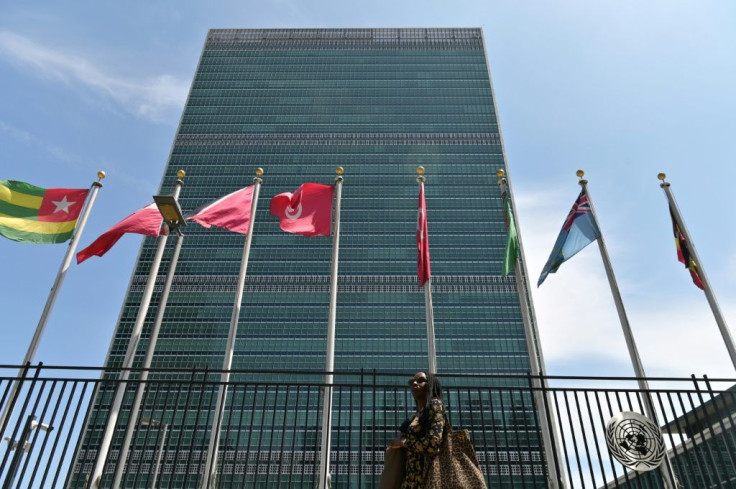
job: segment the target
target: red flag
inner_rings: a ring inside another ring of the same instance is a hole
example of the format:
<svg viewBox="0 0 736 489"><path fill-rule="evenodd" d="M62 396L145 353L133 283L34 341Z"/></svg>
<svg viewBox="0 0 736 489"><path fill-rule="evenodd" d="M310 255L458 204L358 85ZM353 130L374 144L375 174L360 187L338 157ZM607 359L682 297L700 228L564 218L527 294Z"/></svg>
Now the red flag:
<svg viewBox="0 0 736 489"><path fill-rule="evenodd" d="M419 286L423 287L427 281L431 276L430 258L428 236L428 224L426 212L426 207L423 184L420 188L418 208L416 237L418 253L418 270Z"/></svg>
<svg viewBox="0 0 736 489"><path fill-rule="evenodd" d="M206 228L214 226L230 231L242 234L247 234L250 224L250 218L254 186L249 186L225 196L209 204L187 219L191 221L196 222Z"/></svg>
<svg viewBox="0 0 736 489"><path fill-rule="evenodd" d="M280 226L283 231L306 236L331 236L332 206L334 186L312 183L303 183L293 194L288 192L277 195L271 199L270 213L280 218Z"/></svg>
<svg viewBox="0 0 736 489"><path fill-rule="evenodd" d="M140 210L129 216L111 228L100 236L86 248L77 253L77 262L81 263L92 256L102 256L115 245L115 244L125 233L132 233L153 236L159 236L161 229L163 218L156 205L152 203Z"/></svg>

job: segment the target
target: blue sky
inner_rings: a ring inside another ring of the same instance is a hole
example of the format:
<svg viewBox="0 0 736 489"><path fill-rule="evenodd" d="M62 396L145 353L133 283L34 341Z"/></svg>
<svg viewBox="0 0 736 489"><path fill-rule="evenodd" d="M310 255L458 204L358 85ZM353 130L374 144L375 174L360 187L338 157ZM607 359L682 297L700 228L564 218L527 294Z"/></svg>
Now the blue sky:
<svg viewBox="0 0 736 489"><path fill-rule="evenodd" d="M647 374L734 376L734 370L702 292L693 286L687 272L676 260L666 202L655 175L666 172L728 322L736 317L736 237L731 186L736 176L734 139L736 100L736 4L723 1L539 1L371 2L262 0L222 2L2 2L0 10L0 178L23 180L44 187L87 187L101 168L109 173L82 240L83 245L150 200L157 189L208 28L483 26L529 270L534 283L579 188L574 171L584 169ZM533 292L549 374L633 374L596 245L590 245ZM102 365L142 238L128 235L103 259L93 259L70 270L36 358L48 364ZM2 239L0 250L4 262L0 292L0 362L13 364L22 360L66 246L28 245Z"/></svg>

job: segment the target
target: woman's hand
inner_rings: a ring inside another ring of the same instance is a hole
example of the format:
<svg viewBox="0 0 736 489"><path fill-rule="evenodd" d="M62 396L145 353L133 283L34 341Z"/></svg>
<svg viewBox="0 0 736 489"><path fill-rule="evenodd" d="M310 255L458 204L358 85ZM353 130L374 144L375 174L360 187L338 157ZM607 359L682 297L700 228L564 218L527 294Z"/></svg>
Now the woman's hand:
<svg viewBox="0 0 736 489"><path fill-rule="evenodd" d="M388 444L387 449L393 449L404 448L405 446L405 440L402 438L397 438L392 441Z"/></svg>

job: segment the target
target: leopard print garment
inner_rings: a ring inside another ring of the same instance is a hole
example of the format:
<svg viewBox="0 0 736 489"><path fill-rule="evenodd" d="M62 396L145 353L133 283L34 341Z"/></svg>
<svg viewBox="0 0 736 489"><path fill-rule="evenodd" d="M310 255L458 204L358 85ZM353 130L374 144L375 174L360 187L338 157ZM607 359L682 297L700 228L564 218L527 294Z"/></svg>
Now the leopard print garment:
<svg viewBox="0 0 736 489"><path fill-rule="evenodd" d="M424 489L487 489L486 483L478 462L474 447L467 430L453 431L447 431L437 456L427 460L424 484Z"/></svg>
<svg viewBox="0 0 736 489"><path fill-rule="evenodd" d="M443 433L445 426L445 409L441 400L433 399L428 407L410 417L408 426L403 436L405 440L405 445L407 452L406 460L405 477L400 489L422 489L424 485L424 478L426 458L436 455L443 439ZM425 430L419 423L420 418L426 409L428 409L429 428Z"/></svg>

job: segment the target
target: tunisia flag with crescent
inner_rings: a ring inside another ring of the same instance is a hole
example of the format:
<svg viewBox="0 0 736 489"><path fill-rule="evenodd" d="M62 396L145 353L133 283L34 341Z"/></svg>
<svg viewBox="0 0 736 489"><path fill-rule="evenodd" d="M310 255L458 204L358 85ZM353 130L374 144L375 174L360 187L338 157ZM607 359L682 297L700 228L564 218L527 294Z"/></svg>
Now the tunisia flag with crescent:
<svg viewBox="0 0 736 489"><path fill-rule="evenodd" d="M334 186L312 183L304 183L293 193L287 192L276 195L271 199L270 208L270 213L280 218L280 226L283 231L310 237L315 236L331 236L332 208Z"/></svg>

